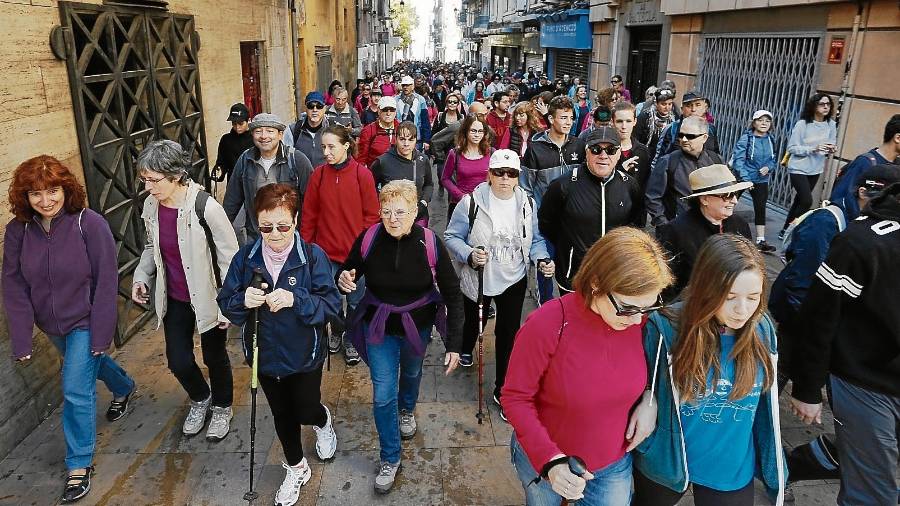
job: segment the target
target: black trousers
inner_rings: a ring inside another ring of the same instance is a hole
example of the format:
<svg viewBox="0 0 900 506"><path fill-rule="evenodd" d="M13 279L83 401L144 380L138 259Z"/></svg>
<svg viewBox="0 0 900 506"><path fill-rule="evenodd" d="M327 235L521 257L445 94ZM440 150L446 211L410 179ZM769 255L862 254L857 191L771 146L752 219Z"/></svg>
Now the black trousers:
<svg viewBox="0 0 900 506"><path fill-rule="evenodd" d="M257 376L268 401L273 417L276 432L281 443L287 464L293 466L299 464L303 458L301 431L301 425L314 425L318 427L324 427L327 421L327 415L324 407L321 403L321 391L322 369L320 366L317 370L304 373L298 373L279 378L262 375Z"/></svg>
<svg viewBox="0 0 900 506"><path fill-rule="evenodd" d="M527 284L527 274L520 281L509 287L501 295L484 297L484 311L490 306L492 301L496 304L495 335L496 363L496 376L494 394L499 398L501 389L504 383L515 336L520 327L522 311ZM463 328L463 340L462 353L471 354L475 347L478 335L478 306L477 301L472 301L464 297L464 310L465 320Z"/></svg>
<svg viewBox="0 0 900 506"><path fill-rule="evenodd" d="M766 208L768 193L768 183L754 183L754 186L749 190L752 200L754 212L754 223L758 226L764 226L766 223Z"/></svg>
<svg viewBox="0 0 900 506"><path fill-rule="evenodd" d="M633 474L635 493L630 506L675 506L683 496L684 493L674 491L644 476L635 467ZM754 484L752 479L747 485L738 490L725 492L692 483L694 504L698 506L754 506Z"/></svg>
<svg viewBox="0 0 900 506"><path fill-rule="evenodd" d="M211 396L211 405L219 407L228 407L232 405L233 395L233 380L229 357L226 349L227 331L216 326L200 335L201 347L203 360L209 371L210 384L207 383L194 357L194 332L196 325L196 316L190 304L168 297L167 310L163 320L168 367L188 394L191 400L197 402L204 400Z"/></svg>
<svg viewBox="0 0 900 506"><path fill-rule="evenodd" d="M812 205L812 192L819 178L819 175L789 174L791 185L794 189L796 193L791 207L788 213L783 229L786 229L792 221L810 209Z"/></svg>

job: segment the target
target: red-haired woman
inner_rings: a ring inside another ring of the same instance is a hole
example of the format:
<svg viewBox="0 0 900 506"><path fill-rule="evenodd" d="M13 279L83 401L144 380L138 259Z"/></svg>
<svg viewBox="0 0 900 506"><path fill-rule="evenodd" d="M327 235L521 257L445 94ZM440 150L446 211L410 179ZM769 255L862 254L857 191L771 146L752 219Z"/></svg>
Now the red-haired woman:
<svg viewBox="0 0 900 506"><path fill-rule="evenodd" d="M43 155L24 161L14 172L8 198L14 217L6 227L2 270L4 303L13 356L19 362L29 361L33 352L33 325L38 326L62 354L63 426L67 449L66 464L69 473L61 500L64 504L76 501L89 493L93 470L92 463L96 440L96 379L102 380L115 397L106 414L108 420L114 421L125 415L136 382L106 353L116 331L117 313L118 269L115 242L109 226L102 216L86 207L85 191L66 166L53 157Z"/></svg>
<svg viewBox="0 0 900 506"><path fill-rule="evenodd" d="M507 129L500 141L499 146L500 149L510 149L515 151L522 159L533 135L546 129L541 126L541 118L534 105L529 101L518 102L514 109L513 124L511 128Z"/></svg>
<svg viewBox="0 0 900 506"><path fill-rule="evenodd" d="M234 257L218 297L218 304L223 314L236 325L254 324L248 321L249 309L258 308L258 378L272 411L275 428L284 452L286 476L274 499L277 506L291 506L298 500L300 489L311 477L311 469L304 456L301 440L301 425L312 425L316 433L316 451L321 460L331 459L336 452L337 438L333 428L331 411L321 402L322 368L327 352L323 331L326 320L336 316L340 308L339 293L335 285L329 259L320 247L304 241L296 230L298 196L295 188L287 183L265 185L257 192L254 205L261 238L242 247ZM263 273L264 289L250 287L254 272ZM244 341L244 350L249 364L253 360L250 342Z"/></svg>

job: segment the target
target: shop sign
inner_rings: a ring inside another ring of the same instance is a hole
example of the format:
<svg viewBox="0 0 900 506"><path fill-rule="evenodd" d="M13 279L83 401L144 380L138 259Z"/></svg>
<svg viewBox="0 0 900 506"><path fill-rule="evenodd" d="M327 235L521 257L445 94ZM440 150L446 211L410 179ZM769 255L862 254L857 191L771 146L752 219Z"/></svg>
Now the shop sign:
<svg viewBox="0 0 900 506"><path fill-rule="evenodd" d="M587 9L583 14L570 15L561 20L552 20L542 21L540 31L540 41L541 47L546 47L588 50L592 48L592 33Z"/></svg>

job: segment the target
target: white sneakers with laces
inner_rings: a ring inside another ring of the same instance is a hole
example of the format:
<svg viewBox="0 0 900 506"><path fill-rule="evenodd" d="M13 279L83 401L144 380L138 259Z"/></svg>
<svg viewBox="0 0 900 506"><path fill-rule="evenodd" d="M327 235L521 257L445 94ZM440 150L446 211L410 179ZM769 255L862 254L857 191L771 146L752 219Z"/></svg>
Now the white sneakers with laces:
<svg viewBox="0 0 900 506"><path fill-rule="evenodd" d="M300 463L295 466L290 466L283 462L282 466L286 471L286 475L276 495L274 502L275 506L292 506L298 501L301 487L310 480L312 473L305 457Z"/></svg>
<svg viewBox="0 0 900 506"><path fill-rule="evenodd" d="M316 434L316 449L318 457L323 461L332 459L336 453L337 443L337 437L333 427L333 420L329 408L323 404L322 405L326 412L326 421L324 426L320 428L314 425L313 428Z"/></svg>
<svg viewBox="0 0 900 506"><path fill-rule="evenodd" d="M197 402L191 400L191 405L190 410L183 424L183 434L189 436L193 436L199 433L205 424L206 418L208 413L211 400L211 395L203 401Z"/></svg>

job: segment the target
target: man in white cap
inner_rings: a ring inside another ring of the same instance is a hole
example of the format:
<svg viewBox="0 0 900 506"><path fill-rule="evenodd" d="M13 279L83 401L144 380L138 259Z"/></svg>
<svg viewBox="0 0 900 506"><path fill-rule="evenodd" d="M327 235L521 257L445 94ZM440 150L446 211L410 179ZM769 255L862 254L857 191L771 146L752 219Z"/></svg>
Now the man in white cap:
<svg viewBox="0 0 900 506"><path fill-rule="evenodd" d="M356 160L369 167L373 161L386 152L394 143L395 132L399 124L397 118L397 104L395 97L383 96L378 103L378 119L364 127L360 134Z"/></svg>
<svg viewBox="0 0 900 506"><path fill-rule="evenodd" d="M740 193L753 185L749 182L738 182L726 164L713 164L696 170L690 173L689 178L691 193L681 198L689 204L688 211L679 215L675 220L660 226L655 230L660 243L672 254L671 266L676 278L676 283L663 294L667 301L674 299L687 283L700 248L709 237L718 233L735 233L752 240L749 224L743 218L733 213Z"/></svg>
<svg viewBox="0 0 900 506"><path fill-rule="evenodd" d="M255 146L242 154L236 162L233 174L229 179L223 203L225 211L230 221L234 223L243 205L246 224L247 241L253 241L259 237L258 228L253 204L258 189L268 184L277 183L290 183L296 185L300 201L297 209L302 209L302 203L308 181L313 169L311 162L302 152L291 146L286 146L282 141L286 126L276 115L268 113L260 113L253 118L249 125ZM298 216L298 226L302 217Z"/></svg>
<svg viewBox="0 0 900 506"><path fill-rule="evenodd" d="M415 92L415 82L412 77L408 75L404 75L401 80L401 93L397 98L397 117L399 121L410 121L417 125L418 133L417 149L424 151L428 149L431 138L431 126L428 115L427 108L427 102L424 97Z"/></svg>

